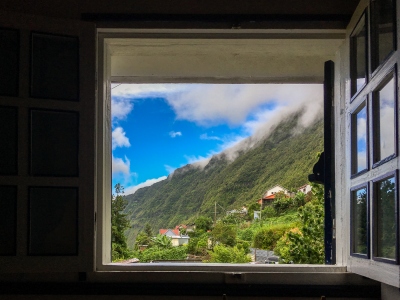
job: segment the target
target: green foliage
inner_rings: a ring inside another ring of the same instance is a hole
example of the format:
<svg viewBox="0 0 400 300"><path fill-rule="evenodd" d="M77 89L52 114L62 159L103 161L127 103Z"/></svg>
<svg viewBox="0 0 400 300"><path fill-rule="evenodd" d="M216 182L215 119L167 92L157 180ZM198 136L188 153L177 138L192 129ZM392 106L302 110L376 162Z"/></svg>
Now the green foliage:
<svg viewBox="0 0 400 300"><path fill-rule="evenodd" d="M208 262L217 263L246 263L251 262L251 257L247 254L248 252L243 247L237 246L231 247L223 245L216 245L213 250L214 251L209 251L210 258Z"/></svg>
<svg viewBox="0 0 400 300"><path fill-rule="evenodd" d="M254 235L254 229L252 228L246 228L246 229L238 231L238 238L245 241L252 242Z"/></svg>
<svg viewBox="0 0 400 300"><path fill-rule="evenodd" d="M142 262L149 262L155 260L183 260L187 258L187 248L184 246L180 246L176 247L173 247L165 249L166 248L152 247L147 249L141 252L139 252L138 259Z"/></svg>
<svg viewBox="0 0 400 300"><path fill-rule="evenodd" d="M145 226L144 230L138 233L137 238L136 236L135 247L133 248L137 249L142 245L147 245L148 247L152 247L153 245L153 232L151 228L150 224L147 223Z"/></svg>
<svg viewBox="0 0 400 300"><path fill-rule="evenodd" d="M111 210L112 232L111 234L112 238L112 261L121 260L130 257L131 252L127 245L127 241L123 231L130 227L130 222L128 218L126 213L123 212L127 205L127 201L119 194L123 192L123 188L118 182L115 186L116 197L114 195L111 204Z"/></svg>
<svg viewBox="0 0 400 300"><path fill-rule="evenodd" d="M258 230L254 236L253 242L253 246L256 248L264 249L269 250L273 250L275 247L278 240L290 229L295 225L293 224L277 224L275 225L262 227L260 230Z"/></svg>
<svg viewBox="0 0 400 300"><path fill-rule="evenodd" d="M298 115L292 115L288 119L277 125L268 137L246 152L241 152L237 158L231 162L224 155L213 157L204 169L189 165L178 169L166 179L151 186L140 189L133 194L125 197L128 202L126 213L130 212L133 227L126 231L129 245L133 244L137 234L143 229L146 222L150 223L153 231L162 228L171 228L181 223L194 222L198 214L207 218L214 217L215 202L228 210L252 203L261 196L267 187L278 184L289 187L296 187L304 184L310 171L315 163L315 151L322 150L323 144L323 122L318 122L300 134L292 134L296 130ZM226 212L217 207L217 217L221 218Z"/></svg>
<svg viewBox="0 0 400 300"><path fill-rule="evenodd" d="M191 238L190 239L187 248L188 253L191 254L196 255L203 256L207 254L208 244L208 235L209 234L205 233L200 236Z"/></svg>
<svg viewBox="0 0 400 300"><path fill-rule="evenodd" d="M172 248L172 239L169 237L165 235L158 234L157 236L152 238L153 245L158 248L161 249L165 249Z"/></svg>
<svg viewBox="0 0 400 300"><path fill-rule="evenodd" d="M218 244L222 244L228 246L234 246L236 243L236 237L237 231L235 225L225 224L219 220L216 225L214 227L211 233L212 240L214 245Z"/></svg>
<svg viewBox="0 0 400 300"><path fill-rule="evenodd" d="M280 261L283 263L288 263L290 262L306 264L320 264L324 263L324 208L323 187L319 185L315 184L312 186L313 199L298 210L299 217L301 221L299 228L293 228L286 233L277 243L275 250L275 253L280 256Z"/></svg>
<svg viewBox="0 0 400 300"><path fill-rule="evenodd" d="M277 212L276 211L272 205L268 205L262 210L261 214L261 218L264 219L275 217L277 216Z"/></svg>
<svg viewBox="0 0 400 300"><path fill-rule="evenodd" d="M260 204L258 204L258 203L254 201L255 202L251 203L248 207L247 220L253 220L254 218L254 211L259 211L260 209Z"/></svg>
<svg viewBox="0 0 400 300"><path fill-rule="evenodd" d="M199 216L195 221L196 231L199 231L206 232L209 230L211 230L213 224L213 220L209 217L203 216Z"/></svg>

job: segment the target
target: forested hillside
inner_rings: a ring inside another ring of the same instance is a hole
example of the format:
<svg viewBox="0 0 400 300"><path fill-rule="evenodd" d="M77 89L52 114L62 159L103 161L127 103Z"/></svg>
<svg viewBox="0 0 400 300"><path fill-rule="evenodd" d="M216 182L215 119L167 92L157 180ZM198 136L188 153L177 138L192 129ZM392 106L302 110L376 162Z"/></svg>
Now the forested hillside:
<svg viewBox="0 0 400 300"><path fill-rule="evenodd" d="M228 161L225 155L214 156L204 169L190 165L185 166L177 170L165 180L148 187L140 189L133 194L125 197L128 202L126 210L131 217L132 228L127 230L128 244L132 247L136 234L143 228L146 223L150 224L155 232L160 228L170 228L181 223L186 223L192 221L199 215L214 217L215 202L218 203L218 215L222 216L226 213L222 208L229 210L256 202L268 188L278 184L290 189L294 189L306 183L308 175L317 159L315 155L323 150L323 122L319 121L302 132L295 134L298 115L294 115L278 124L268 137L258 143L250 150L241 152L234 161Z"/></svg>

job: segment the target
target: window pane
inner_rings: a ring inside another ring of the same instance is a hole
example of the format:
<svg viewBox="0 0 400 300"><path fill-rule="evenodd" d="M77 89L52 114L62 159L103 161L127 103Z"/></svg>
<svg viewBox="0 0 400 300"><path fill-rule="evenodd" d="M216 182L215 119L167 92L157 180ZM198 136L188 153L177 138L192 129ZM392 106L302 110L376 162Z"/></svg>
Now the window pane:
<svg viewBox="0 0 400 300"><path fill-rule="evenodd" d="M31 96L38 98L56 99L65 100L78 101L79 95L79 45L78 38L34 33L32 35L32 55L31 78Z"/></svg>
<svg viewBox="0 0 400 300"><path fill-rule="evenodd" d="M382 89L374 94L374 119L374 134L375 156L374 163L388 157L395 153L395 97L394 78L392 78Z"/></svg>
<svg viewBox="0 0 400 300"><path fill-rule="evenodd" d="M376 182L376 226L376 251L375 256L384 258L395 259L396 257L396 232L395 193L396 195L395 186L395 177Z"/></svg>
<svg viewBox="0 0 400 300"><path fill-rule="evenodd" d="M367 167L367 109L365 105L363 105L363 108L356 113L352 115L352 121L353 143L352 147L353 167L353 174L357 173L366 169Z"/></svg>
<svg viewBox="0 0 400 300"><path fill-rule="evenodd" d="M78 133L79 117L78 113L72 112L46 111L38 110L31 110L31 171L32 175L47 176L78 176Z"/></svg>
<svg viewBox="0 0 400 300"><path fill-rule="evenodd" d="M0 186L0 245L0 255L15 255L16 247L16 211L17 191L16 187L10 186Z"/></svg>
<svg viewBox="0 0 400 300"><path fill-rule="evenodd" d="M17 154L18 150L17 143L17 109L13 107L6 107L0 106L0 171L0 175L17 175Z"/></svg>
<svg viewBox="0 0 400 300"><path fill-rule="evenodd" d="M77 246L78 228L77 224L78 208L78 188L55 188L35 187L30 189L30 198L29 215L30 219L29 226L29 255L77 255Z"/></svg>
<svg viewBox="0 0 400 300"><path fill-rule="evenodd" d="M376 0L371 2L372 4L371 8L372 12L372 49L374 49L373 58L373 70L375 70L385 59L394 49L394 12L395 12L393 0Z"/></svg>
<svg viewBox="0 0 400 300"><path fill-rule="evenodd" d="M351 58L351 94L352 96L360 90L362 86L366 83L367 66L367 62L366 43L367 43L366 34L365 15L363 15L359 22L350 39L351 47L350 60Z"/></svg>
<svg viewBox="0 0 400 300"><path fill-rule="evenodd" d="M19 35L18 31L9 29L0 29L0 91L0 95L9 96L18 96L19 66Z"/></svg>
<svg viewBox="0 0 400 300"><path fill-rule="evenodd" d="M352 252L355 253L368 255L368 229L367 194L367 188L362 188L352 192L352 235L353 247Z"/></svg>

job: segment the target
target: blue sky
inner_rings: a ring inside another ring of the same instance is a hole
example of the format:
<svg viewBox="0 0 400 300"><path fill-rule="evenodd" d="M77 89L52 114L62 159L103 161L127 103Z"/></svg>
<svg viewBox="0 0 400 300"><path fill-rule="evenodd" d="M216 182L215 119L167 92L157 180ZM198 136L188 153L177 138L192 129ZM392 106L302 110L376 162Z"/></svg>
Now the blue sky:
<svg viewBox="0 0 400 300"><path fill-rule="evenodd" d="M125 194L129 194L141 187L150 185L164 179L176 169L190 163L200 167L205 166L211 157L223 151L233 159L238 150L250 147L258 140L268 134L272 126L291 113L301 108L306 110L299 122L299 130L311 124L314 119L322 114L322 85L274 85L248 84L244 85L214 84L112 84L112 102L113 186L119 181L125 188ZM252 144L245 140L252 135Z"/></svg>

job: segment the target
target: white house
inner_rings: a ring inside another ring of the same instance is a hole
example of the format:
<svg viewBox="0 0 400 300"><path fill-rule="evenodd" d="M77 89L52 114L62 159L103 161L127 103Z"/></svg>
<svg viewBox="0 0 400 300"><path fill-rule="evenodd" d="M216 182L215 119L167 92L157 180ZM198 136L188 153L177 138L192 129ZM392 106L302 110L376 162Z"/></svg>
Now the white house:
<svg viewBox="0 0 400 300"><path fill-rule="evenodd" d="M310 193L312 188L310 184L305 184L298 188L298 192L301 192L305 194Z"/></svg>
<svg viewBox="0 0 400 300"><path fill-rule="evenodd" d="M283 193L289 195L289 190L279 185L277 185L269 189L264 193L263 198L273 195L279 192L285 192Z"/></svg>

